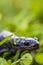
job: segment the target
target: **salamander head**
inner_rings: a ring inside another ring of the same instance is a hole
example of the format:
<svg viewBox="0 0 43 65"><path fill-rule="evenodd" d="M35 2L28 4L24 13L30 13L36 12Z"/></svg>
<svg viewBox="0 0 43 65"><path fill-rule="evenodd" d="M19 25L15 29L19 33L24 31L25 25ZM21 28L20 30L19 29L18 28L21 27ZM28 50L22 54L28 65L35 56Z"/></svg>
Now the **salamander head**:
<svg viewBox="0 0 43 65"><path fill-rule="evenodd" d="M11 39L10 39L10 43L7 43L10 48L13 48L9 46L12 46L12 44L14 49L17 49L18 50L18 49L21 49L21 50L37 50L39 48L39 41L36 39L35 38L25 38L25 37L19 37L15 35L11 37ZM13 33L9 32L9 31L4 31L0 33L0 41L2 41L6 37L10 35ZM13 39L13 41L11 41ZM14 43L15 41L16 43ZM14 45L13 44L14 43ZM12 42L13 42L13 43ZM15 45L16 44L16 45ZM6 46L6 45L5 46Z"/></svg>
<svg viewBox="0 0 43 65"><path fill-rule="evenodd" d="M21 47L22 49L29 50L35 50L39 48L39 41L33 38L21 38L21 40L20 42L18 38L18 40L17 45Z"/></svg>

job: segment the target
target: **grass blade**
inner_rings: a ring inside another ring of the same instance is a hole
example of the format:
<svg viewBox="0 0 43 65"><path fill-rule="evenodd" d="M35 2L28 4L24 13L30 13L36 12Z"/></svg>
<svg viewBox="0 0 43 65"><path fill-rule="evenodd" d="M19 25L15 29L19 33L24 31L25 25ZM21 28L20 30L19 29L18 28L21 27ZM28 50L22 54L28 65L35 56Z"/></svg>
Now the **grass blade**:
<svg viewBox="0 0 43 65"><path fill-rule="evenodd" d="M6 42L6 41L10 40L13 35L13 34L9 36L8 36L0 42L0 46Z"/></svg>

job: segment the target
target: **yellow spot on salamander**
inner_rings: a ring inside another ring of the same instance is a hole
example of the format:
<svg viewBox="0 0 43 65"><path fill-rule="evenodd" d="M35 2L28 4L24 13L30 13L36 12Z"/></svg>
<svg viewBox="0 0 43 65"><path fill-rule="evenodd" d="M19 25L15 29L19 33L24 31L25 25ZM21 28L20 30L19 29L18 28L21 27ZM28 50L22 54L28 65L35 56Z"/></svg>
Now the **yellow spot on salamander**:
<svg viewBox="0 0 43 65"><path fill-rule="evenodd" d="M16 41L15 43L14 41L14 45L17 45Z"/></svg>

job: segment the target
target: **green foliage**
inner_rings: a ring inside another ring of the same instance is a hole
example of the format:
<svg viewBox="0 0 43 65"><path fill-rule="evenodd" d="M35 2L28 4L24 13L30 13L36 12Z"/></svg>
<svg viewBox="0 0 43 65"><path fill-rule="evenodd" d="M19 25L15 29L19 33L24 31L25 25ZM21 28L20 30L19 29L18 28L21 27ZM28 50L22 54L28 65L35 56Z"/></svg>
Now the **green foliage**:
<svg viewBox="0 0 43 65"><path fill-rule="evenodd" d="M35 57L36 62L43 65L43 53L38 53Z"/></svg>
<svg viewBox="0 0 43 65"><path fill-rule="evenodd" d="M8 30L19 36L32 37L38 37L40 43L40 47L37 53L33 53L32 56L31 55L31 53L29 51L26 51L20 54L20 52L17 52L16 55L14 54L13 58L9 59L9 57L7 61L5 58L5 56L7 57L6 53L4 56L4 53L1 58L0 56L0 62L1 64L0 65L13 65L15 64L12 64L17 62L17 64L16 65L22 65L23 62L24 65L29 65L30 64L33 65L41 65L42 64L43 65L43 0L0 0L0 31L7 30ZM4 39L4 40L0 42L0 46L1 45L5 42L10 39L11 36ZM26 60L21 61L21 58L25 58L23 57L28 56L28 57L24 59ZM33 61L32 64L31 63L31 61ZM30 55L32 58L31 60ZM30 63L28 64L28 61ZM28 55L27 53L28 52ZM13 60L13 63L12 62Z"/></svg>
<svg viewBox="0 0 43 65"><path fill-rule="evenodd" d="M25 64L30 65L31 64L33 60L32 61L32 57L31 54L27 53L22 56L23 61L22 59L20 63L22 64L20 65L27 65Z"/></svg>
<svg viewBox="0 0 43 65"><path fill-rule="evenodd" d="M6 42L11 39L12 35L9 36L5 38L5 39L0 42L0 46Z"/></svg>
<svg viewBox="0 0 43 65"><path fill-rule="evenodd" d="M6 60L5 59L0 57L0 65L8 65Z"/></svg>

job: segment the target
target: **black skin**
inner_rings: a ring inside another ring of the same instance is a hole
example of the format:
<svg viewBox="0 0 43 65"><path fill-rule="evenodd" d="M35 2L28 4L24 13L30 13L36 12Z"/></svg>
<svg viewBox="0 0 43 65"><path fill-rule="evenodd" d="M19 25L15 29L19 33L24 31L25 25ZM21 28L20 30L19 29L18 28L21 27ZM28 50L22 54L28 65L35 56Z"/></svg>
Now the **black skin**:
<svg viewBox="0 0 43 65"><path fill-rule="evenodd" d="M14 52L18 50L20 50L20 52L27 50L34 51L32 50L37 50L39 48L39 44L35 44L34 46L30 46L31 44L31 42L29 46L27 45L25 46L26 43L22 44L24 45L21 45L17 44L19 45L14 45L14 39L10 39L10 40L6 42L0 46L0 54L6 52ZM0 40L1 42L4 38L2 35L0 38Z"/></svg>

